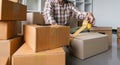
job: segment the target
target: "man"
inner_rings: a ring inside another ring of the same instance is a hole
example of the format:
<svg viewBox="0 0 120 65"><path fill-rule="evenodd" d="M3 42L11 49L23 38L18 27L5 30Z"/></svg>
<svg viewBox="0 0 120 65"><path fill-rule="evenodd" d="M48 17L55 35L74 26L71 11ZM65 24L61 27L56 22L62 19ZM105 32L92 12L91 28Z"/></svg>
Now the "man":
<svg viewBox="0 0 120 65"><path fill-rule="evenodd" d="M66 0L46 0L45 4L44 13L43 13L45 21L46 24L59 25L69 25L69 21L71 16L75 17L77 19L84 19L88 20L89 18L89 20L93 25L94 21L94 15L93 17L92 13L83 12L78 10L70 1Z"/></svg>

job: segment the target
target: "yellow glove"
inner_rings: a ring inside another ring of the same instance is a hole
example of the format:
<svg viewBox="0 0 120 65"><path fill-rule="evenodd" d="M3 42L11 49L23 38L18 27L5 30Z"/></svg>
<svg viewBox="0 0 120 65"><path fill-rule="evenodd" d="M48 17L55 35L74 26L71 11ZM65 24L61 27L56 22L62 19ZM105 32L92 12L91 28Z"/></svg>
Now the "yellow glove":
<svg viewBox="0 0 120 65"><path fill-rule="evenodd" d="M89 30L92 26L89 22L87 25L87 29Z"/></svg>
<svg viewBox="0 0 120 65"><path fill-rule="evenodd" d="M86 20L84 20L82 24L82 27L78 29L74 34L73 32L73 37L75 37L81 32L85 29L87 29L85 28L89 29L93 26Z"/></svg>

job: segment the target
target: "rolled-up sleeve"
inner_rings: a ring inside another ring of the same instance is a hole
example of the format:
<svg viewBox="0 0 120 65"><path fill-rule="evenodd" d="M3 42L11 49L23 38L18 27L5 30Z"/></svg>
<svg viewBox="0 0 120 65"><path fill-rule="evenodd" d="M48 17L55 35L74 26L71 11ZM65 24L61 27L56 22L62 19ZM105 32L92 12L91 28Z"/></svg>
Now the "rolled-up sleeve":
<svg viewBox="0 0 120 65"><path fill-rule="evenodd" d="M54 13L53 9L54 7L54 3L50 0L46 0L44 9L43 16L44 14L45 23L48 24L52 24L56 23L55 19L54 18L53 11Z"/></svg>

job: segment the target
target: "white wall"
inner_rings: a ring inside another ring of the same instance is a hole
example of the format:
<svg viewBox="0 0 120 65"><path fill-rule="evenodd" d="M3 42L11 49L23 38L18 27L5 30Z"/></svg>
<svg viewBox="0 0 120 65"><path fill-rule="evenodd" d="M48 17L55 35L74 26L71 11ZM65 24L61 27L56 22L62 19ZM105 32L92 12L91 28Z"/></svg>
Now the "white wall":
<svg viewBox="0 0 120 65"><path fill-rule="evenodd" d="M114 30L115 29L118 27L120 27L120 0L93 0L93 13L95 17L96 21L96 24L94 25L99 26L112 26Z"/></svg>

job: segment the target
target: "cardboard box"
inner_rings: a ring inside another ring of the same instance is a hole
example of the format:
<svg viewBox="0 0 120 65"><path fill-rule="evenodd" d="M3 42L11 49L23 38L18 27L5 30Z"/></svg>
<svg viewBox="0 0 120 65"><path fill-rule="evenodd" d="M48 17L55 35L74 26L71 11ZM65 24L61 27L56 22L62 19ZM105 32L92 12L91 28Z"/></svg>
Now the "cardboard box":
<svg viewBox="0 0 120 65"><path fill-rule="evenodd" d="M109 37L109 42L111 46L112 44L112 27L92 27L90 31L93 32L98 32L103 34L107 34Z"/></svg>
<svg viewBox="0 0 120 65"><path fill-rule="evenodd" d="M21 37L17 37L7 40L0 40L0 56L9 56L9 57L20 47L23 42L22 41L22 37L20 36Z"/></svg>
<svg viewBox="0 0 120 65"><path fill-rule="evenodd" d="M15 3L13 8L15 17L15 20L20 20L18 21L26 20L27 7L27 6L24 5L19 3Z"/></svg>
<svg viewBox="0 0 120 65"><path fill-rule="evenodd" d="M21 37L17 37L7 40L0 40L0 49L1 47L0 52L0 56L5 57L3 56L8 56L9 60L8 58L8 63L11 64L11 57L14 52L22 45L23 41L22 37L20 36Z"/></svg>
<svg viewBox="0 0 120 65"><path fill-rule="evenodd" d="M19 19L20 17L21 19L19 20L25 20L26 22L27 14L27 6L20 4L20 13L21 11Z"/></svg>
<svg viewBox="0 0 120 65"><path fill-rule="evenodd" d="M117 38L120 38L120 27L118 27L117 30Z"/></svg>
<svg viewBox="0 0 120 65"><path fill-rule="evenodd" d="M117 38L117 43L120 44L120 38Z"/></svg>
<svg viewBox="0 0 120 65"><path fill-rule="evenodd" d="M25 31L24 35L25 37L24 38L26 43L32 48L34 52L38 52L41 51L55 48L67 45L69 44L69 36L70 30L69 26L47 26L33 25L25 25L25 27L24 31Z"/></svg>
<svg viewBox="0 0 120 65"><path fill-rule="evenodd" d="M0 20L14 20L14 14L13 9L14 3L13 2L9 2L6 0L0 0ZM7 10L6 11L6 9L7 9Z"/></svg>
<svg viewBox="0 0 120 65"><path fill-rule="evenodd" d="M19 10L18 8L19 13L18 18L17 20L22 21L22 20L26 21L27 15L27 6L21 4L17 4L19 5Z"/></svg>
<svg viewBox="0 0 120 65"><path fill-rule="evenodd" d="M21 30L22 26L21 28L22 22L18 21L16 21L17 25L16 23L16 27L18 34L21 34L22 32ZM23 34L22 33L22 35L23 35Z"/></svg>
<svg viewBox="0 0 120 65"><path fill-rule="evenodd" d="M26 17L25 15L26 13L26 6L24 5L23 4L21 8L21 4L9 1L5 0L0 0L0 20L26 20L24 19L20 19L23 17L27 18ZM6 9L7 9L7 10L6 11ZM22 16L21 17L21 15L22 15Z"/></svg>
<svg viewBox="0 0 120 65"><path fill-rule="evenodd" d="M100 53L105 51L108 50L109 46L109 43L108 36L103 34L95 33L80 33L82 34L78 34L80 35L78 36L71 41L71 46L70 50L73 55L81 59L85 59Z"/></svg>
<svg viewBox="0 0 120 65"><path fill-rule="evenodd" d="M18 32L17 29L18 28L17 25L18 23L14 21L1 21L0 24L0 40L3 40L12 38L16 36Z"/></svg>
<svg viewBox="0 0 120 65"><path fill-rule="evenodd" d="M64 48L58 48L51 50L44 51L36 53L34 53L30 47L25 43L19 50L18 49L16 53L14 53L14 55L12 57L12 65L65 65L65 53L63 49Z"/></svg>
<svg viewBox="0 0 120 65"><path fill-rule="evenodd" d="M1 57L0 55L0 65L9 65L8 61L8 57Z"/></svg>
<svg viewBox="0 0 120 65"><path fill-rule="evenodd" d="M41 24L41 25L45 24L44 18L42 14L39 12L29 12L31 13L27 13L27 19L26 23L29 24Z"/></svg>
<svg viewBox="0 0 120 65"><path fill-rule="evenodd" d="M117 30L117 32L120 32L120 27L118 27Z"/></svg>
<svg viewBox="0 0 120 65"><path fill-rule="evenodd" d="M120 32L117 32L117 38L120 38Z"/></svg>
<svg viewBox="0 0 120 65"><path fill-rule="evenodd" d="M20 0L8 0L16 3L20 3L22 1Z"/></svg>

